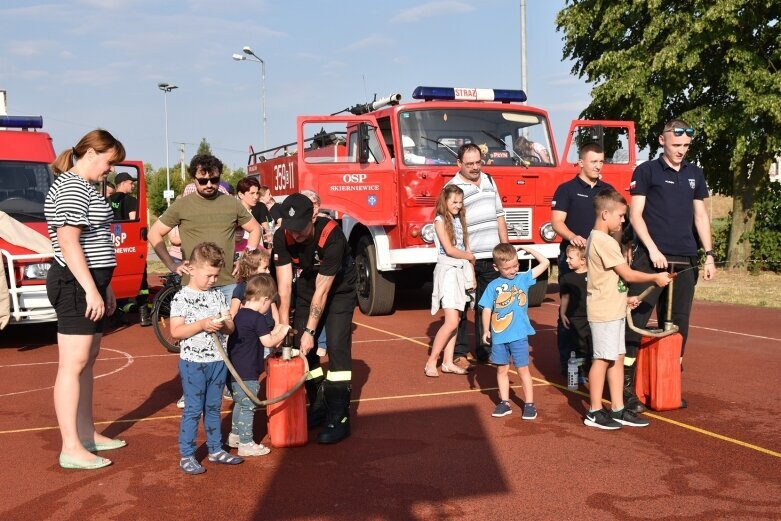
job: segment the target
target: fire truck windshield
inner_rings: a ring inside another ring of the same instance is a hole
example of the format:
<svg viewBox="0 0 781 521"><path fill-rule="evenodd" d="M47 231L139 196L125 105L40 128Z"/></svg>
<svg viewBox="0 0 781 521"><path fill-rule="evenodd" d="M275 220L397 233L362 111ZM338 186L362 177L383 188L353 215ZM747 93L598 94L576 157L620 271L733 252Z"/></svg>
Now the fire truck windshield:
<svg viewBox="0 0 781 521"><path fill-rule="evenodd" d="M48 164L14 161L0 161L0 210L23 222L44 221L44 199L53 181L52 174Z"/></svg>
<svg viewBox="0 0 781 521"><path fill-rule="evenodd" d="M546 166L555 166L556 160L552 153L551 137L545 116L526 112L488 109L465 108L461 109L424 109L399 112L399 123L404 151L404 163L409 166L422 165L457 165L457 159L453 152L466 143L478 144L483 152L483 158L487 165L502 166L519 166L525 165Z"/></svg>

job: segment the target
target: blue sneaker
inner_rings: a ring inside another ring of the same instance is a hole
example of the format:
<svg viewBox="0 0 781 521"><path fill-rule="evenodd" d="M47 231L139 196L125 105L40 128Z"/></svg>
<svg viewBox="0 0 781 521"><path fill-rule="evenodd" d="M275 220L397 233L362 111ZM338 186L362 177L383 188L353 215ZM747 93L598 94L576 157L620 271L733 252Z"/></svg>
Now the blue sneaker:
<svg viewBox="0 0 781 521"><path fill-rule="evenodd" d="M537 416L537 412L536 408L533 403L526 403L524 405L522 417L523 420L534 420Z"/></svg>
<svg viewBox="0 0 781 521"><path fill-rule="evenodd" d="M512 409L509 401L500 401L497 405L495 409L492 414L493 417L502 417L508 415L512 413Z"/></svg>

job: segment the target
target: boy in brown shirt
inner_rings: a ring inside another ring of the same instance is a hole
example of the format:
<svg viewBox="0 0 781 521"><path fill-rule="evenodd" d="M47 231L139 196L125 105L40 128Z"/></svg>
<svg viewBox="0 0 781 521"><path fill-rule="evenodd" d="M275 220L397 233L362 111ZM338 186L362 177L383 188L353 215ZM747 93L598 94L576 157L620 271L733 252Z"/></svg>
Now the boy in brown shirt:
<svg viewBox="0 0 781 521"><path fill-rule="evenodd" d="M669 276L666 272L649 274L633 270L628 266L618 243L610 234L620 232L627 209L626 199L612 188L599 192L594 199L596 221L587 243L587 314L592 336L593 350L593 361L589 374L590 408L583 423L588 426L608 430L619 429L623 426L644 427L650 423L623 406L623 360L625 353L624 331L627 305L633 308L640 304L638 298L627 299L627 283L643 283L652 282L663 288L669 283ZM605 379L607 379L612 410L608 412L602 408L602 399Z"/></svg>

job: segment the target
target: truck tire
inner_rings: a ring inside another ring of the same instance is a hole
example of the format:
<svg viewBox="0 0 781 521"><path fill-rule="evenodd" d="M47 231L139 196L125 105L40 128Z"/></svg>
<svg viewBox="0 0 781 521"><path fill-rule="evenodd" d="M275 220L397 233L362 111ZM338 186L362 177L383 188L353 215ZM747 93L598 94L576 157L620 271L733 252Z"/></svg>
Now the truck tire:
<svg viewBox="0 0 781 521"><path fill-rule="evenodd" d="M357 292L359 308L364 315L371 316L386 315L393 312L395 293L395 274L391 272L382 272L377 270L377 258L374 244L370 237L363 237L358 244L355 260L355 265L357 277Z"/></svg>

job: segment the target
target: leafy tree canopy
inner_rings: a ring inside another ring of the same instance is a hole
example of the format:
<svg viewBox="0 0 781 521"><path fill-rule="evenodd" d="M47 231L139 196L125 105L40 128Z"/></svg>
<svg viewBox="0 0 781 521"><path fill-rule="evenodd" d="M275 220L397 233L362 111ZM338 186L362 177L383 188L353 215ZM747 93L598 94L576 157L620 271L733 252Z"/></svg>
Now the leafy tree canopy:
<svg viewBox="0 0 781 521"><path fill-rule="evenodd" d="M735 197L734 215L730 246L736 248L743 232L750 230L753 222L750 210L757 195L768 182L767 172L772 159L781 153L781 13L777 0L637 0L630 2L617 2L613 0L568 0L567 5L557 16L557 28L564 33L564 57L576 61L572 72L594 84L591 102L581 117L627 119L636 121L639 146L650 148L652 156L658 149L658 136L665 122L675 117L684 119L696 128L697 133L687 158L703 166L711 189Z"/></svg>

